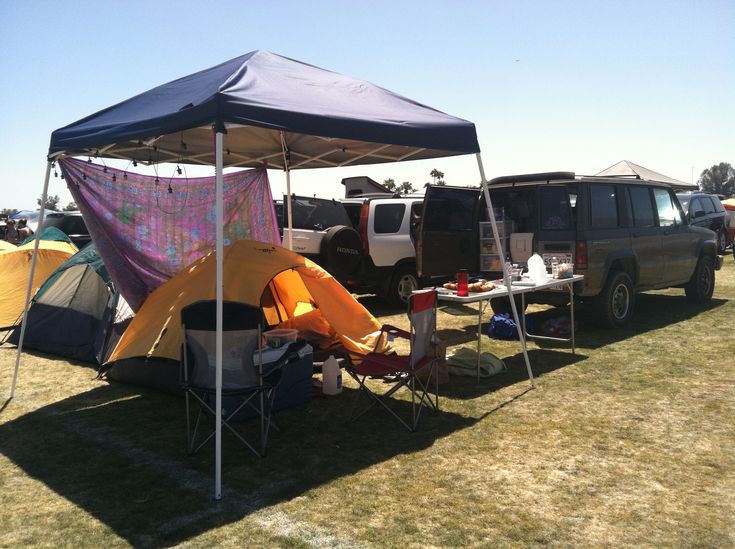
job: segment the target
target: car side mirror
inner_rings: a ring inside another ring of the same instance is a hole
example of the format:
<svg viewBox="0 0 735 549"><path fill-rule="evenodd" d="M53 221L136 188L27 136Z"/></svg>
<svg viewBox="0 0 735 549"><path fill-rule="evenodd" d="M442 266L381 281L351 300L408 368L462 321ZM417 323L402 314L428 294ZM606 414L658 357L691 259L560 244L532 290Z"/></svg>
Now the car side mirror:
<svg viewBox="0 0 735 549"><path fill-rule="evenodd" d="M696 210L694 213L694 219L696 219L704 216L705 214L704 210Z"/></svg>

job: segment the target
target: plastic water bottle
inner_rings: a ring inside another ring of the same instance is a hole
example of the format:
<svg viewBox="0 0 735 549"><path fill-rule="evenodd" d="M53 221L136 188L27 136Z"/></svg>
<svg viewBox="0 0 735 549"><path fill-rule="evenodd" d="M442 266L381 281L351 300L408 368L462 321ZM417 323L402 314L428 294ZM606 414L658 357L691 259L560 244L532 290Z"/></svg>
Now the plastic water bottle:
<svg viewBox="0 0 735 549"><path fill-rule="evenodd" d="M512 269L513 269L511 261L509 255L506 259L504 269L505 267L505 272L508 278L508 280L512 280Z"/></svg>
<svg viewBox="0 0 735 549"><path fill-rule="evenodd" d="M342 392L342 373L337 360L333 355L330 355L328 359L322 364L322 383L323 393L326 395L335 395Z"/></svg>

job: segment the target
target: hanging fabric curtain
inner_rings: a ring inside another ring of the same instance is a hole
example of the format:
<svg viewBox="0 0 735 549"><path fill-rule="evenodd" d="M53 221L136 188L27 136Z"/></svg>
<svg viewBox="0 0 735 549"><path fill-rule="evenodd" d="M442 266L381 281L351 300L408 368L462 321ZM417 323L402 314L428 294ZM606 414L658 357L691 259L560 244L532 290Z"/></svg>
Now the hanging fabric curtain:
<svg viewBox="0 0 735 549"><path fill-rule="evenodd" d="M136 312L147 295L182 269L214 249L216 237L214 178L185 178L144 176L72 158L63 158L59 163L73 197L84 217L91 236L117 288ZM244 239L281 244L266 168L258 168L224 175L224 245Z"/></svg>

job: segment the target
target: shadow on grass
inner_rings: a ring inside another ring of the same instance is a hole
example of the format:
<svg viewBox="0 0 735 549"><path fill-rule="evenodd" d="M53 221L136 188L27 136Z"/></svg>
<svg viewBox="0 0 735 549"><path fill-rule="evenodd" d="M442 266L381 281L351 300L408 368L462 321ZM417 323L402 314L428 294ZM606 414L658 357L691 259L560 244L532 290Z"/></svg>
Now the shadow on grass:
<svg viewBox="0 0 735 549"><path fill-rule="evenodd" d="M314 399L307 406L278 413L280 433L272 433L266 458L256 458L223 430L223 501L212 502L214 457L211 444L192 457L185 453L185 422L183 398L123 385L105 385L29 413L0 426L0 451L28 474L102 522L135 547L166 546L182 542L218 526L234 522L254 512L301 495L311 489L405 453L421 451L439 439L473 424L478 420L446 412L426 413L416 433L409 433L397 422L377 410L347 425L346 417L358 392L347 387L339 397ZM409 403L398 400L399 412L409 414Z"/></svg>
<svg viewBox="0 0 735 549"><path fill-rule="evenodd" d="M451 376L451 382L440 387L441 396L456 399L473 399L521 382L528 382L529 378L524 359L523 354L520 352L514 355L503 358L508 370L502 373L486 378L481 378L479 382L476 377L469 377ZM586 355L574 354L568 351L560 351L541 349L529 349L528 353L534 378L539 378L546 374L586 359Z"/></svg>
<svg viewBox="0 0 735 549"><path fill-rule="evenodd" d="M635 312L632 321L622 328L612 329L597 328L589 329L581 329L577 331L577 344L585 348L594 349L652 331L661 329L695 317L702 313L718 308L729 302L724 299L713 299L707 304L693 304L680 295L654 294L641 293L636 296ZM590 310L584 306L579 308L580 312L580 322L588 322L592 320Z"/></svg>

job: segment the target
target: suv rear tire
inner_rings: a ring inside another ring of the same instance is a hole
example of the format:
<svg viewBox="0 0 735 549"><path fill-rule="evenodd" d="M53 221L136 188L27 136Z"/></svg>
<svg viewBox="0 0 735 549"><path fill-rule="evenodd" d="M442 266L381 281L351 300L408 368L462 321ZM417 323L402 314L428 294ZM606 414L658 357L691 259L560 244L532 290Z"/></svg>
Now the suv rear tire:
<svg viewBox="0 0 735 549"><path fill-rule="evenodd" d="M708 255L702 255L699 259L694 272L690 280L685 287L685 293L688 300L697 303L704 303L709 302L712 296L715 284L714 262L712 257Z"/></svg>
<svg viewBox="0 0 735 549"><path fill-rule="evenodd" d="M633 316L635 301L635 293L632 281L627 272L621 271L613 271L609 273L608 279L602 291L593 302L594 321L604 327L615 328L621 327L628 323Z"/></svg>
<svg viewBox="0 0 735 549"><path fill-rule="evenodd" d="M395 271L387 288L386 297L389 302L397 306L406 306L411 292L419 289L419 281L414 267L408 265L404 265L398 267Z"/></svg>

